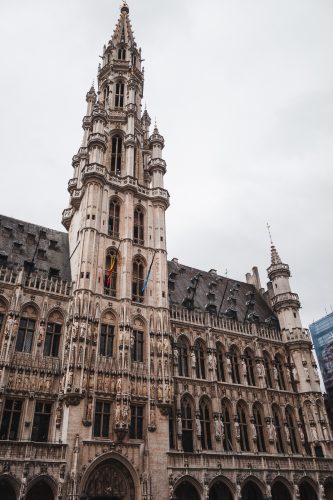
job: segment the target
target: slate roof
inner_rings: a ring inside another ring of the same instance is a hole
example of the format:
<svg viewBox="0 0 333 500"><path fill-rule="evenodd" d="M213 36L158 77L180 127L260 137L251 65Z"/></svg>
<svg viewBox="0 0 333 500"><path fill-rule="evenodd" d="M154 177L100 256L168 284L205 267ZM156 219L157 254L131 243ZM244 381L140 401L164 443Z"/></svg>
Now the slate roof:
<svg viewBox="0 0 333 500"><path fill-rule="evenodd" d="M24 267L27 269L35 254L34 263L34 270L44 272L49 275L59 276L63 280L70 281L71 277L69 261L69 249L68 234L2 215L0 215L0 266L9 267Z"/></svg>
<svg viewBox="0 0 333 500"><path fill-rule="evenodd" d="M179 263L174 261L168 261L169 283L169 294L170 306L175 305L189 309L232 317L242 322L246 319L251 321L268 324L272 326L278 327L278 321L274 313L262 294L253 285L226 277L219 276L216 272L205 272Z"/></svg>

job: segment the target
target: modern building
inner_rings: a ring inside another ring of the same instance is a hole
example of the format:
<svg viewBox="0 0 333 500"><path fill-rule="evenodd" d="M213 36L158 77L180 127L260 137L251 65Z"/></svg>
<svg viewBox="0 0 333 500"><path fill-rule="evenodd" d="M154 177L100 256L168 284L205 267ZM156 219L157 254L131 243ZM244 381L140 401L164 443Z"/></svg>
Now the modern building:
<svg viewBox="0 0 333 500"><path fill-rule="evenodd" d="M72 161L73 171L68 186L70 205L63 213L64 233L3 216L0 221L0 500L110 499L117 500L306 500L333 499L332 437L319 384L310 338L299 317L300 302L297 294L291 291L289 266L282 261L272 245L268 291L262 289L256 267L243 283L217 274L216 270L202 271L167 258L165 214L170 198L163 181L167 166L162 157L164 140L156 125L151 134L149 113L141 110L144 80L141 51L134 40L127 3L123 3L114 34L103 50L103 58L98 73L98 93L92 87L87 94L87 111L83 121L83 141Z"/></svg>

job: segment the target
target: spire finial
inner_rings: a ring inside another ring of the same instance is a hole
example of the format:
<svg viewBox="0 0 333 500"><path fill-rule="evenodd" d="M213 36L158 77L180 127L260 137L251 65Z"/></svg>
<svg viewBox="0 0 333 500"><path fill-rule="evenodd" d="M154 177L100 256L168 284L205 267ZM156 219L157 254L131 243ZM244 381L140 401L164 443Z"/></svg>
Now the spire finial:
<svg viewBox="0 0 333 500"><path fill-rule="evenodd" d="M269 235L271 245L273 246L273 242L271 232L271 227L269 223L267 221L267 228Z"/></svg>
<svg viewBox="0 0 333 500"><path fill-rule="evenodd" d="M129 13L129 8L126 0L122 0L121 2L120 9L121 12L125 12Z"/></svg>

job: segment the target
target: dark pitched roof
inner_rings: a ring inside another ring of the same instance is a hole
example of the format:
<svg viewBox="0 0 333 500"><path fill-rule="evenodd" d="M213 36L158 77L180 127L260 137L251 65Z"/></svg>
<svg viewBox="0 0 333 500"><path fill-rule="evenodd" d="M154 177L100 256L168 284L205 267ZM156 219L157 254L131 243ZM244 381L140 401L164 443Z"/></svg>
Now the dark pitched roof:
<svg viewBox="0 0 333 500"><path fill-rule="evenodd" d="M169 283L169 294L170 306L175 305L194 310L229 316L242 322L246 319L261 323L270 323L275 326L278 326L278 322L271 308L263 296L253 285L235 280L228 277L219 276L215 271L205 272L179 263L174 261L168 261Z"/></svg>
<svg viewBox="0 0 333 500"><path fill-rule="evenodd" d="M50 275L58 276L64 280L69 281L71 280L69 257L69 249L68 234L5 216L0 215L0 266L13 267L23 267L27 268L35 255L34 262L34 270L42 271Z"/></svg>

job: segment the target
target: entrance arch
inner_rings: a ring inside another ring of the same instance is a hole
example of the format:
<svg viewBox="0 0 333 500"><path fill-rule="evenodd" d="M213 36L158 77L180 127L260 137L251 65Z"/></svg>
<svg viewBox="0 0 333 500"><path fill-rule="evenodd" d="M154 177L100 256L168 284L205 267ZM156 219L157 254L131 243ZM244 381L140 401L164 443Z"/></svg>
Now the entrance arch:
<svg viewBox="0 0 333 500"><path fill-rule="evenodd" d="M300 500L318 500L318 497L316 492L310 481L305 480L300 483L299 489L300 495Z"/></svg>
<svg viewBox="0 0 333 500"><path fill-rule="evenodd" d="M1 477L3 478L0 478L0 497L1 499L12 500L16 500L16 492L13 486L10 481L5 478Z"/></svg>
<svg viewBox="0 0 333 500"><path fill-rule="evenodd" d="M324 488L326 500L333 500L333 480L330 480L329 478L329 480L325 482Z"/></svg>
<svg viewBox="0 0 333 500"><path fill-rule="evenodd" d="M175 500L200 500L200 497L197 490L196 489L193 484L192 484L188 481L184 480L176 487L173 498Z"/></svg>
<svg viewBox="0 0 333 500"><path fill-rule="evenodd" d="M209 500L233 500L233 496L230 489L223 481L219 480L214 483L210 489L209 494Z"/></svg>
<svg viewBox="0 0 333 500"><path fill-rule="evenodd" d="M292 500L292 498L290 492L285 484L281 481L275 481L271 489L272 495L272 500Z"/></svg>
<svg viewBox="0 0 333 500"><path fill-rule="evenodd" d="M89 475L85 483L84 491L81 497L87 500L136 500L135 493L135 485L131 473L123 463L114 458L109 458L99 463L92 471Z"/></svg>
<svg viewBox="0 0 333 500"><path fill-rule="evenodd" d="M45 479L41 479L35 483L34 484L28 491L26 495L26 500L54 500L54 495L52 489L48 483Z"/></svg>
<svg viewBox="0 0 333 500"><path fill-rule="evenodd" d="M249 481L247 482L246 482L242 489L242 497L241 495L242 500L264 500L264 498L261 490L258 486L254 481Z"/></svg>

